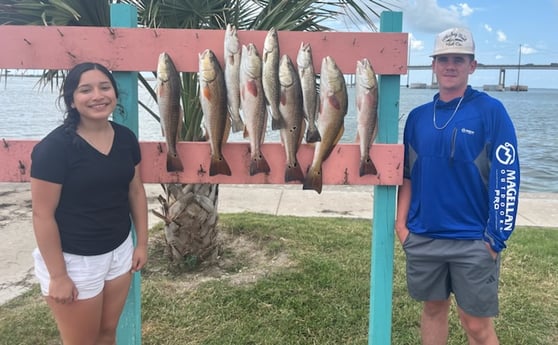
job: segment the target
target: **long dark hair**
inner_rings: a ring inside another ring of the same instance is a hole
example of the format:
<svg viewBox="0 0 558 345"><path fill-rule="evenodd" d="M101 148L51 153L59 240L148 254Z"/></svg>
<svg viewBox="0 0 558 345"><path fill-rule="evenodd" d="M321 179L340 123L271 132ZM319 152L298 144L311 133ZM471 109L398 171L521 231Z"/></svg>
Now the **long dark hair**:
<svg viewBox="0 0 558 345"><path fill-rule="evenodd" d="M76 65L69 71L64 81L59 101L63 100L65 105L65 113L63 125L67 133L75 136L77 127L80 121L80 115L77 109L72 106L74 99L74 93L79 85L79 82L83 73L92 70L99 70L108 77L114 89L117 99L119 94L116 82L111 72L104 66L98 63L92 62L84 62Z"/></svg>

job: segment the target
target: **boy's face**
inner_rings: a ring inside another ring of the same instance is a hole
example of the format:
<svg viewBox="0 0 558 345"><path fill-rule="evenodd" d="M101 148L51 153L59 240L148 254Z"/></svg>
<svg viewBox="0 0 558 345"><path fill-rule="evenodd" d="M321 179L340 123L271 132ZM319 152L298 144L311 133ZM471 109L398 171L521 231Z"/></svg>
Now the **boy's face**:
<svg viewBox="0 0 558 345"><path fill-rule="evenodd" d="M466 87L468 83L468 76L476 70L477 63L471 55L463 54L445 54L434 57L432 65L433 71L436 75L438 83L440 88L449 89L461 89Z"/></svg>

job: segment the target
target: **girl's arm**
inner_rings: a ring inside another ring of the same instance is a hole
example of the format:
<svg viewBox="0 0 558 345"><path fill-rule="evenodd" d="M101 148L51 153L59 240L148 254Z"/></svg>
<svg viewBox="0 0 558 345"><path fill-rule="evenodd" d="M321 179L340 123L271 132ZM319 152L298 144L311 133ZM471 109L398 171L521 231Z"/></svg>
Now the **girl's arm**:
<svg viewBox="0 0 558 345"><path fill-rule="evenodd" d="M60 236L55 217L55 212L58 205L62 188L62 185L34 178L31 178L32 212L32 217L34 232L38 248L44 260L50 276L49 296L53 298L58 302L64 302L73 300L77 298L77 290L73 282L69 277L66 270L66 266L62 252Z"/></svg>
<svg viewBox="0 0 558 345"><path fill-rule="evenodd" d="M132 219L136 233L136 246L133 257L132 266L132 272L139 271L144 266L147 261L148 231L147 200L143 183L140 176L139 163L135 168L135 173L129 187L129 199Z"/></svg>

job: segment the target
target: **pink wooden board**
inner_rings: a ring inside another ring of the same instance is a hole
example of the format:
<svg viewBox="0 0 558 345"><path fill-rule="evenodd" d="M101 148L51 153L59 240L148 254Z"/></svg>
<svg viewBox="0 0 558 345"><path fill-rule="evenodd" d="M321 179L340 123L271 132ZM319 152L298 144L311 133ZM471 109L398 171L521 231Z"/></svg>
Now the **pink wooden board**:
<svg viewBox="0 0 558 345"><path fill-rule="evenodd" d="M198 71L198 54L207 48L212 49L223 64L224 30L166 29L130 28L17 26L3 25L0 29L0 68L9 69L68 69L77 63L84 61L96 61L104 64L114 71L155 71L159 54L164 51L168 52L175 63L179 71ZM392 75L407 74L407 65L408 33L324 32L302 32L280 31L278 35L281 54L288 54L294 62L301 42L311 43L315 68L319 74L322 58L327 55L332 56L345 74L355 74L356 60L366 58L370 60L377 74ZM242 44L254 43L261 54L266 31L237 31Z"/></svg>
<svg viewBox="0 0 558 345"><path fill-rule="evenodd" d="M232 176L217 175L209 177L210 148L208 142L181 142L177 147L185 167L184 173L167 173L166 168L166 144L162 142L141 142L142 159L141 168L142 178L145 183L196 183L241 184L284 184L285 154L283 146L279 143L264 143L262 149L263 154L267 159L271 169L270 174L249 175L249 143L226 143L223 149L223 154L231 168ZM323 164L323 184L377 185L401 185L403 170L401 164L403 156L403 146L399 144L374 144L371 149L371 156L378 169L378 175L359 176L359 144L338 144L330 156ZM9 182L27 182L30 178L30 153L37 140L9 140L3 139L0 143L0 181ZM304 173L311 163L314 152L313 146L304 143L297 154Z"/></svg>

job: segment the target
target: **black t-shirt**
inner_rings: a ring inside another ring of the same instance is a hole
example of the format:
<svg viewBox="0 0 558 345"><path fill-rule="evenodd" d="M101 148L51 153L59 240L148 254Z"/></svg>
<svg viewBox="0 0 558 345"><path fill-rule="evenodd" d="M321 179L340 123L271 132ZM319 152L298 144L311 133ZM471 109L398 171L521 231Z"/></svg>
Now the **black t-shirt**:
<svg viewBox="0 0 558 345"><path fill-rule="evenodd" d="M60 200L56 210L55 216L59 229L63 251L67 253L90 256L106 253L115 249L125 240L129 233L131 225L129 200L128 199L129 185L134 175L135 166L140 162L141 158L138 140L132 131L121 125L111 122L114 132L113 145L108 155L102 154L79 136L68 134L62 125L50 133L34 147L32 154L31 177L63 185Z"/></svg>

